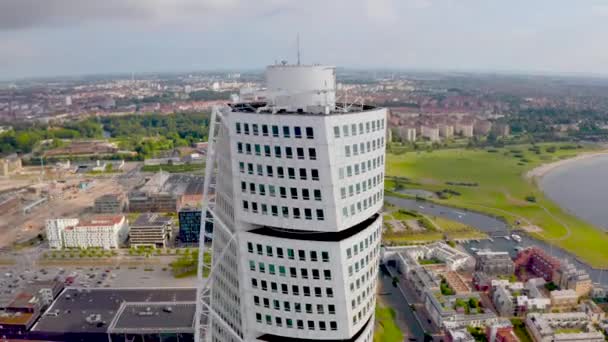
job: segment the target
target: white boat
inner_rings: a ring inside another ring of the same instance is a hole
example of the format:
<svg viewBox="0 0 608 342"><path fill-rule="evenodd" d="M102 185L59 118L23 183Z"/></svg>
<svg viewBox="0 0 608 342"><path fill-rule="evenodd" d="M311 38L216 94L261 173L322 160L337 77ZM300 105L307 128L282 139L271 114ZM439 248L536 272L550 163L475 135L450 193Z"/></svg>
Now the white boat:
<svg viewBox="0 0 608 342"><path fill-rule="evenodd" d="M512 237L514 241L519 242L523 241L522 240L521 236L520 236L516 234L512 234L511 237Z"/></svg>
<svg viewBox="0 0 608 342"><path fill-rule="evenodd" d="M475 247L471 247L471 249L470 247L471 251L476 251L479 249Z"/></svg>
<svg viewBox="0 0 608 342"><path fill-rule="evenodd" d="M510 236L509 237L508 235L503 237L507 240L511 240Z"/></svg>

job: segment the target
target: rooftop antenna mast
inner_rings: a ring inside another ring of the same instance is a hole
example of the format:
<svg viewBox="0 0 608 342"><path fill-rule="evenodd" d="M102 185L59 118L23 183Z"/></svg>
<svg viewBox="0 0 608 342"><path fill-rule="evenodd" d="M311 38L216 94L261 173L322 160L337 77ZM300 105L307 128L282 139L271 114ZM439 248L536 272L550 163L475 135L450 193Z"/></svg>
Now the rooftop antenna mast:
<svg viewBox="0 0 608 342"><path fill-rule="evenodd" d="M297 37L297 65L299 66L301 64L300 53L300 36L298 32Z"/></svg>

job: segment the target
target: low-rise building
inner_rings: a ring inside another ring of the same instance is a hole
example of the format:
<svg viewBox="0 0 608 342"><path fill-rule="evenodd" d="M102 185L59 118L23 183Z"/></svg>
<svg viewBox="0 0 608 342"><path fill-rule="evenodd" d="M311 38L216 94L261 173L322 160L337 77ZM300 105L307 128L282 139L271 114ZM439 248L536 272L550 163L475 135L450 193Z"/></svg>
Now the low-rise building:
<svg viewBox="0 0 608 342"><path fill-rule="evenodd" d="M505 276L514 274L515 268L513 261L507 252L480 251L475 254L476 265L475 269L476 271L485 273L492 276Z"/></svg>
<svg viewBox="0 0 608 342"><path fill-rule="evenodd" d="M604 341L604 335L594 327L592 323L586 314L582 312L570 312L566 313L532 313L527 316L526 323L528 330L535 341L540 342L600 342Z"/></svg>
<svg viewBox="0 0 608 342"><path fill-rule="evenodd" d="M449 342L475 342L475 338L472 336L470 332L465 329L454 329L450 330L447 330L446 335L446 341Z"/></svg>
<svg viewBox="0 0 608 342"><path fill-rule="evenodd" d="M523 316L530 312L543 312L547 310L551 304L551 300L542 295L542 292L538 290L535 286L529 283L514 282L512 283L506 280L500 281L493 281L492 292L492 301L499 314L506 317L519 316Z"/></svg>
<svg viewBox="0 0 608 342"><path fill-rule="evenodd" d="M485 309L480 305L481 301L478 293L471 293L463 295L444 296L440 292L427 290L425 294L424 303L426 309L433 323L438 327L446 329L458 329L465 328L469 326L480 327L486 326L494 323L498 321L498 317L489 309ZM473 307L470 303L476 303L477 307Z"/></svg>
<svg viewBox="0 0 608 342"><path fill-rule="evenodd" d="M585 270L576 268L572 263L562 262L560 268L556 271L555 280L556 285L563 289L572 289L580 296L588 296L594 286L589 275Z"/></svg>
<svg viewBox="0 0 608 342"><path fill-rule="evenodd" d="M596 304L593 300L586 299L581 302L580 307L582 312L585 312L590 319L595 325L605 320L606 314L603 309Z"/></svg>
<svg viewBox="0 0 608 342"><path fill-rule="evenodd" d="M488 342L520 342L519 338L515 334L513 330L513 326L508 319L502 319L497 322L486 327L486 337Z"/></svg>
<svg viewBox="0 0 608 342"><path fill-rule="evenodd" d="M579 297L575 291L567 289L568 290L555 290L550 292L551 305L553 309L566 309L573 308L577 306Z"/></svg>
<svg viewBox="0 0 608 342"><path fill-rule="evenodd" d="M167 243L171 236L172 224L172 219L169 217L161 215L157 213L146 213L140 215L130 226L129 233L130 245L135 247L142 246L149 246L163 248L167 247Z"/></svg>
<svg viewBox="0 0 608 342"><path fill-rule="evenodd" d="M536 276L544 278L547 282L553 281L556 272L560 267L560 261L552 256L548 255L545 251L537 247L532 247L521 250L518 254L515 260L515 267L522 275L521 271L525 271L526 274L530 273Z"/></svg>
<svg viewBox="0 0 608 342"><path fill-rule="evenodd" d="M48 241L50 247L55 249L68 248L83 248L98 247L106 249L117 248L126 241L128 234L128 223L124 215L99 215L86 219L57 219L47 220L46 228Z"/></svg>
<svg viewBox="0 0 608 342"><path fill-rule="evenodd" d="M123 212L126 208L126 196L122 193L113 193L111 194L107 194L97 197L94 201L94 212L100 214L118 214Z"/></svg>

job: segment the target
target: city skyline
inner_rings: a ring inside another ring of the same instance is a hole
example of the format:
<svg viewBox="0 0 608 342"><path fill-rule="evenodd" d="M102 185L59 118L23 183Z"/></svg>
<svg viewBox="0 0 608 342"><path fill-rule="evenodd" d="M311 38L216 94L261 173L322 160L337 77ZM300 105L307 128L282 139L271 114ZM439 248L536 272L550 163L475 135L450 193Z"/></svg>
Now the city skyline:
<svg viewBox="0 0 608 342"><path fill-rule="evenodd" d="M602 1L569 2L565 1L511 2L504 4L467 0L350 1L335 1L328 4L318 1L302 3L286 0L246 2L237 0L227 1L106 1L102 3L87 1L57 0L44 2L8 0L0 3L0 79L72 75L116 73L166 72L223 69L251 69L283 59L295 61L297 33L301 35L302 56L303 62L339 65L350 68L385 68L426 70L492 71L607 75L608 49L598 45L607 27L608 6Z"/></svg>

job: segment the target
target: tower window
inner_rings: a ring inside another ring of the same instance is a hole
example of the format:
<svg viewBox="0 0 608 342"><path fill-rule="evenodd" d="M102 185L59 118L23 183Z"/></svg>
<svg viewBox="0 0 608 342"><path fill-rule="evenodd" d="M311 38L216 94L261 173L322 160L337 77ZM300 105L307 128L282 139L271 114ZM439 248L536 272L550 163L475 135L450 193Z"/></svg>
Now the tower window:
<svg viewBox="0 0 608 342"><path fill-rule="evenodd" d="M312 127L306 127L306 133L307 139L314 139L314 131Z"/></svg>

